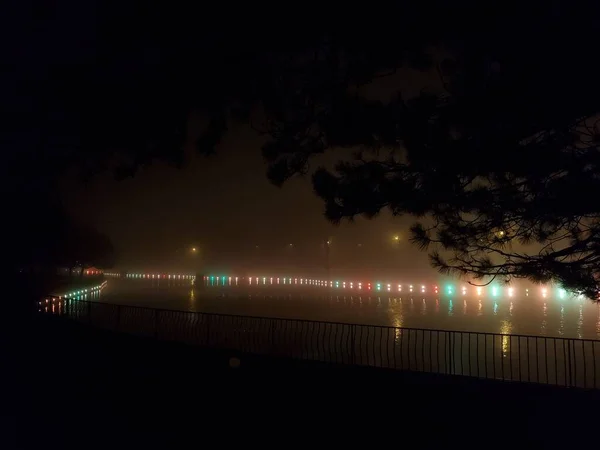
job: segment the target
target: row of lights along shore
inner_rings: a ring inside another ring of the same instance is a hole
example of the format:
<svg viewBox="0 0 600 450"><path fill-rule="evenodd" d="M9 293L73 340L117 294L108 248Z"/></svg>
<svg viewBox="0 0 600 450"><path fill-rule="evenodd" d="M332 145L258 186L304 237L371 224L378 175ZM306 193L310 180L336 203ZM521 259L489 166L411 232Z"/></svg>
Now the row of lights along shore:
<svg viewBox="0 0 600 450"><path fill-rule="evenodd" d="M107 280L98 285L90 288L79 289L66 293L50 296L52 297L47 297L37 303L39 307L38 311L41 312L43 307L44 312L49 313L47 312L62 314L67 300L77 300L86 299L88 294L90 295L99 294L102 289L107 285Z"/></svg>
<svg viewBox="0 0 600 450"><path fill-rule="evenodd" d="M159 274L153 273L155 274L137 273L127 273L124 278L133 279L175 279L192 280L196 278L195 275L183 274ZM115 274L110 276L120 277L120 274Z"/></svg>
<svg viewBox="0 0 600 450"><path fill-rule="evenodd" d="M442 289L436 285L354 281L338 281L308 278L286 277L260 277L218 276L203 276L204 284L209 287L258 286L284 285L289 286L310 286L362 291L400 293L422 293L444 294L450 296L459 294L463 295L474 294L478 296L487 295L494 297L505 295L512 298L518 293L527 296L536 293L537 289L522 289L519 293L515 287L502 287L497 285L485 286L462 285L448 284ZM566 290L562 288L553 289L543 286L538 291L543 298L549 297L554 290L560 299L566 298L568 294Z"/></svg>
<svg viewBox="0 0 600 450"><path fill-rule="evenodd" d="M39 306L44 303L48 303L62 300L63 299L76 299L80 298L89 294L93 294L101 291L106 285L108 281L105 281L100 284L96 286L89 288L80 289L65 293L60 294L56 294L39 302Z"/></svg>

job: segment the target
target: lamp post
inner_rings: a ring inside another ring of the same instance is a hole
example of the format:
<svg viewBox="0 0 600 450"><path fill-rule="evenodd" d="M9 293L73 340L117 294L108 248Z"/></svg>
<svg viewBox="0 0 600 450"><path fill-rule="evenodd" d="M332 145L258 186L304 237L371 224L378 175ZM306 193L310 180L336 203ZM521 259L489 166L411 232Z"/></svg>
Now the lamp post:
<svg viewBox="0 0 600 450"><path fill-rule="evenodd" d="M329 283L331 277L330 275L331 271L330 256L331 238L327 238L325 241L325 265L327 282Z"/></svg>

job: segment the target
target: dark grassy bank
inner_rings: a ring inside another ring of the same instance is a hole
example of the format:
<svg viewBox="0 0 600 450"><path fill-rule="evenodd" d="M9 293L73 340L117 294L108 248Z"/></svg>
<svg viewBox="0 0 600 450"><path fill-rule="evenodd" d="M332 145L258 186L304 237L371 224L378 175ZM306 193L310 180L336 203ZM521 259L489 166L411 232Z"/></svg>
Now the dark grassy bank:
<svg viewBox="0 0 600 450"><path fill-rule="evenodd" d="M335 366L214 351L99 331L52 317L35 317L22 329L9 368L16 375L9 385L5 423L15 428L13 445L23 448L46 446L89 448L122 448L219 446L256 442L287 447L307 438L311 444L351 442L371 445L383 440L392 445L428 446L434 444L476 442L483 446L494 447L507 443L549 447L571 445L595 429L588 425L598 404L598 393L541 386L478 381L471 379L421 375L355 367ZM239 358L239 367L231 368L231 357Z"/></svg>

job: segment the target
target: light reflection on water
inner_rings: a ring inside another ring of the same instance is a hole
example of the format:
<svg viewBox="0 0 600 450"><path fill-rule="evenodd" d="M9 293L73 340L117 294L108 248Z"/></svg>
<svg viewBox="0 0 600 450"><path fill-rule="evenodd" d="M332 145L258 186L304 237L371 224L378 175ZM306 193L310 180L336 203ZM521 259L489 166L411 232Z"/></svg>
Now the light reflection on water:
<svg viewBox="0 0 600 450"><path fill-rule="evenodd" d="M295 287L292 295L282 290L269 292L248 290L244 292L222 289L195 288L188 282L153 283L129 283L118 280L111 280L98 299L106 302L180 310L329 321L406 327L516 334L600 339L600 305L585 299L556 299L550 296L537 298L532 296L500 297L461 296L462 304L456 305L457 298L439 296L428 296L418 292L402 297L391 295L321 295L313 290L297 291ZM503 352L510 348L510 340L503 337L502 344Z"/></svg>
<svg viewBox="0 0 600 450"><path fill-rule="evenodd" d="M510 347L510 338L508 335L512 334L512 323L508 320L503 320L501 323L500 333L502 334L502 351L503 357L507 357L509 353Z"/></svg>

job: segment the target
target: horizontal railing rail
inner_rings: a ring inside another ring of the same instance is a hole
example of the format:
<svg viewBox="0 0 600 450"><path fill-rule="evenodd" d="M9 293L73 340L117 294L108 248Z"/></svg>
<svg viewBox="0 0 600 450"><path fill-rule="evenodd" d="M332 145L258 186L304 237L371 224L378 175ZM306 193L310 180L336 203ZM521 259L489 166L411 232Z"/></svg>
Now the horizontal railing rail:
<svg viewBox="0 0 600 450"><path fill-rule="evenodd" d="M333 363L368 366L391 369L512 381L598 389L600 384L600 341L559 337L533 336L359 324L183 311L85 301L71 298L48 297L39 303L40 312L69 318L104 329L207 347L257 354Z"/></svg>

